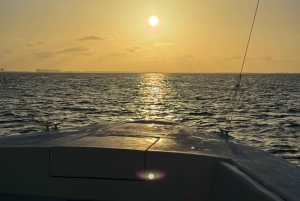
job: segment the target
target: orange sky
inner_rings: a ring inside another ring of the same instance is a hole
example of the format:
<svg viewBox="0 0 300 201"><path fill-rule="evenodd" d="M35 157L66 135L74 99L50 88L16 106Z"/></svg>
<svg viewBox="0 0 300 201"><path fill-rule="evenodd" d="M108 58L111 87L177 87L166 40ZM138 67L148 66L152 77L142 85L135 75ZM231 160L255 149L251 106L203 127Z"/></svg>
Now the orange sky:
<svg viewBox="0 0 300 201"><path fill-rule="evenodd" d="M52 0L0 0L0 67L8 71L34 71L38 68L57 69L64 71L124 71L179 72L239 72L246 46L257 1L253 0L146 0ZM300 73L300 11L300 0L261 0L244 69L244 72L283 72ZM151 15L156 15L159 19L159 24L154 27L149 25L148 20Z"/></svg>

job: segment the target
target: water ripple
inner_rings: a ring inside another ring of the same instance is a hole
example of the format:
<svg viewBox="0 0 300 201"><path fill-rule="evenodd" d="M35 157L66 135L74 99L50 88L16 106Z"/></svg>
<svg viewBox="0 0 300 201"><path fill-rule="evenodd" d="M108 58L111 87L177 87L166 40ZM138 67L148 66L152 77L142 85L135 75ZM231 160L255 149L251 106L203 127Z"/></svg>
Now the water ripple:
<svg viewBox="0 0 300 201"><path fill-rule="evenodd" d="M234 87L238 75L234 74L161 74L157 73L139 74L46 74L24 73L5 73L9 83L6 87L1 89L0 100L0 136L15 135L25 135L29 133L44 130L42 119L60 123L60 128L64 130L70 130L75 127L91 125L97 122L101 123L145 119L164 119L182 122L189 126L209 132L218 132L217 127L224 127L226 122L226 116L225 112L229 105L229 93ZM266 150L274 154L287 159L296 164L300 165L300 74L244 74L242 82L243 96L237 108L231 123L231 134L237 141ZM28 101L29 106L24 102L23 97Z"/></svg>

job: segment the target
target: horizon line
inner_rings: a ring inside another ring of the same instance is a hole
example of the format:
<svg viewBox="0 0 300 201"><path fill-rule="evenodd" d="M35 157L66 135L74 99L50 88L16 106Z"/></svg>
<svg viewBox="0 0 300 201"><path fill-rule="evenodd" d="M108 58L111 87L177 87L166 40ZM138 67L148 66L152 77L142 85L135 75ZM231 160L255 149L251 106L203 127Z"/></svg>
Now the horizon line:
<svg viewBox="0 0 300 201"><path fill-rule="evenodd" d="M85 73L96 73L94 74L101 73L157 73L180 74L238 74L241 72L166 72L148 71L62 71L56 70L58 71L48 71L50 72L45 71L41 72L31 71L0 71L0 73L35 73L39 74L44 73ZM243 72L243 74L300 74L300 72Z"/></svg>

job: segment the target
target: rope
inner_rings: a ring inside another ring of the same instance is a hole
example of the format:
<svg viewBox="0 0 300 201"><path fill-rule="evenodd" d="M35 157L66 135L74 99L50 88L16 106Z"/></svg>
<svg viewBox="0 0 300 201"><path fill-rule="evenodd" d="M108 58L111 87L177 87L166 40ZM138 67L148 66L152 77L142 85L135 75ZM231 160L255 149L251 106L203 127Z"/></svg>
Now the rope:
<svg viewBox="0 0 300 201"><path fill-rule="evenodd" d="M255 21L259 5L260 1L261 0L258 0L251 28L247 44L246 49L243 60L242 65L239 76L238 77L237 82L233 90L229 95L229 100L230 98L229 105L229 110L225 113L228 113L228 115L225 127L227 127L228 123L230 124L233 117L234 110L235 108L239 103L241 99L242 93L241 86L242 80L242 76L244 65L246 58L250 42ZM233 92L235 94L232 96Z"/></svg>

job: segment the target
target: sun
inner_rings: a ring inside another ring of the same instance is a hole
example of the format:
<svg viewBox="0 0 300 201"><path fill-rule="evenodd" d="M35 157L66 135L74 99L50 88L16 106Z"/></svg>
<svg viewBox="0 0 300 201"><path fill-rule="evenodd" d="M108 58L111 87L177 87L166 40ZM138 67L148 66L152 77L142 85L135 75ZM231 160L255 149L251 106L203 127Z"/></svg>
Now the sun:
<svg viewBox="0 0 300 201"><path fill-rule="evenodd" d="M155 16L151 16L149 19L149 24L152 26L156 26L157 25L159 21L157 17Z"/></svg>

